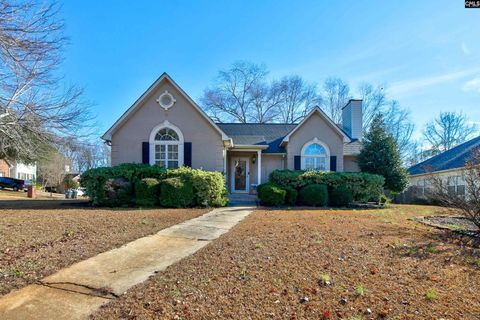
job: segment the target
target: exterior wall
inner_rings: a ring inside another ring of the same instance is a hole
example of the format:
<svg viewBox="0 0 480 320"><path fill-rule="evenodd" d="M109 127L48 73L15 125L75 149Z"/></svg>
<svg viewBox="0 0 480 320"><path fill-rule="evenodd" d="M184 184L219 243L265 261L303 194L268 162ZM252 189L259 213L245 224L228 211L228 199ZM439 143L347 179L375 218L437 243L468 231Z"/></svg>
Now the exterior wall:
<svg viewBox="0 0 480 320"><path fill-rule="evenodd" d="M360 169L358 165L356 156L345 156L344 159L344 172L360 172Z"/></svg>
<svg viewBox="0 0 480 320"><path fill-rule="evenodd" d="M181 130L186 142L192 142L192 167L197 168L214 171L223 171L223 144L220 133L191 105L189 101L165 79L162 84L147 98L143 105L138 108L112 135L111 145L111 155L112 165L117 165L123 163L142 163L142 142L148 141L151 132L153 128L167 120ZM155 101L163 91L167 90L176 98L176 102L169 110L165 110Z"/></svg>
<svg viewBox="0 0 480 320"><path fill-rule="evenodd" d="M338 133L319 115L315 113L294 132L290 138L286 148L287 150L287 168L294 170L294 155L301 155L301 150L304 145L315 138L317 138L328 146L330 150L330 156L337 156L337 171L343 171L343 137Z"/></svg>
<svg viewBox="0 0 480 320"><path fill-rule="evenodd" d="M261 170L262 174L261 178L261 182L264 183L268 182L268 179L271 172L278 169L285 169L286 157L285 155L278 155L262 154L262 166Z"/></svg>
<svg viewBox="0 0 480 320"><path fill-rule="evenodd" d="M10 167L5 160L0 160L0 177L9 177L10 175Z"/></svg>
<svg viewBox="0 0 480 320"><path fill-rule="evenodd" d="M10 169L10 177L25 180L36 180L37 173L37 169L36 165L26 165L22 163L17 163L12 167Z"/></svg>

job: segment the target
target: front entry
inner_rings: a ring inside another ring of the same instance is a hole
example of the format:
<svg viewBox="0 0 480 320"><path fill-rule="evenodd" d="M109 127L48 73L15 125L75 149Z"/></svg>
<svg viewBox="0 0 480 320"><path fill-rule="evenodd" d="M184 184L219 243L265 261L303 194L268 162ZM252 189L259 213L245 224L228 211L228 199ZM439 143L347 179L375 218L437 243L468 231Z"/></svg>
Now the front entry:
<svg viewBox="0 0 480 320"><path fill-rule="evenodd" d="M233 157L231 160L231 192L244 193L249 193L249 157Z"/></svg>

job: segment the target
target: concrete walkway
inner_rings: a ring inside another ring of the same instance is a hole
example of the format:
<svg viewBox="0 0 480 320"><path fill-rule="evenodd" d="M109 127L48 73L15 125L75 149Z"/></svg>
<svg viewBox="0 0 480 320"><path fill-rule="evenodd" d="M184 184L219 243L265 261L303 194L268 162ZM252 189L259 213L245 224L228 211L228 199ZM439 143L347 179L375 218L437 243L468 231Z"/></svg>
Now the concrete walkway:
<svg viewBox="0 0 480 320"><path fill-rule="evenodd" d="M102 305L126 292L129 288L146 280L152 275L162 270L195 252L228 231L240 221L252 212L254 205L216 209L206 214L162 230L154 235L138 239L121 247L98 255L75 264L41 280L38 284L31 285L6 295L0 299L0 319L53 319L57 320L66 319L85 319Z"/></svg>

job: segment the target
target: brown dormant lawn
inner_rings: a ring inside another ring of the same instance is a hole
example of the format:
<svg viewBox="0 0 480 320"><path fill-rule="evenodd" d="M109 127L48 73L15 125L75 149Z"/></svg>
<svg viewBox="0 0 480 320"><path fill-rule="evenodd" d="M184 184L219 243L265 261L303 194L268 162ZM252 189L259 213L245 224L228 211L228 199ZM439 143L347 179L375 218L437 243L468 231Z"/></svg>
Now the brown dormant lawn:
<svg viewBox="0 0 480 320"><path fill-rule="evenodd" d="M30 200L29 202L18 202L19 209L5 209L0 207L0 296L13 290L35 282L46 276L51 274L60 269L100 253L120 246L134 240L157 232L162 229L200 215L209 211L208 209L147 209L143 210L131 209L97 209L85 207L65 207L65 202L59 201L57 206L55 201ZM7 205L11 208L17 206L14 202ZM23 209L31 205L36 209ZM75 205L87 205L81 203Z"/></svg>
<svg viewBox="0 0 480 320"><path fill-rule="evenodd" d="M146 282L130 290L123 296L102 308L93 318L98 319L381 319L478 319L480 312L480 252L460 239L452 239L447 233L412 221L412 217L443 213L441 208L421 206L396 206L382 210L257 210L231 231L195 254L159 273Z"/></svg>

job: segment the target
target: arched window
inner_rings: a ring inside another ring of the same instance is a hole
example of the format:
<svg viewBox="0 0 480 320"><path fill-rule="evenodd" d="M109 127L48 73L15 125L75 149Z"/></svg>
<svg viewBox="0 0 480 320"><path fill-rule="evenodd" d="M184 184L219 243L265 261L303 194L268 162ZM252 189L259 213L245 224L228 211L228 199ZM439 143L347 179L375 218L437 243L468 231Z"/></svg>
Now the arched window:
<svg viewBox="0 0 480 320"><path fill-rule="evenodd" d="M167 121L153 129L150 136L150 164L156 165L171 169L177 168L183 165L183 135L179 129Z"/></svg>
<svg viewBox="0 0 480 320"><path fill-rule="evenodd" d="M301 154L302 166L302 170L316 170L329 171L330 169L329 157L330 155L328 147L316 138L314 140L307 143L303 146Z"/></svg>

